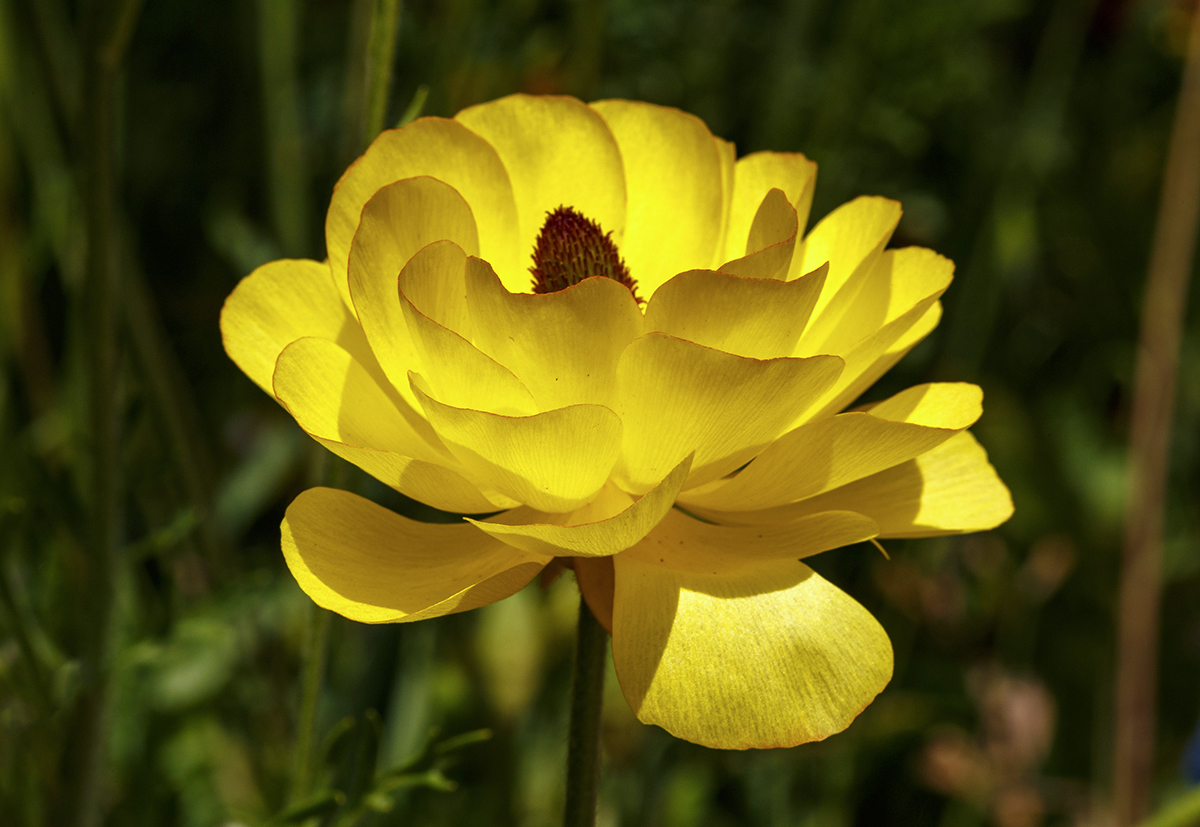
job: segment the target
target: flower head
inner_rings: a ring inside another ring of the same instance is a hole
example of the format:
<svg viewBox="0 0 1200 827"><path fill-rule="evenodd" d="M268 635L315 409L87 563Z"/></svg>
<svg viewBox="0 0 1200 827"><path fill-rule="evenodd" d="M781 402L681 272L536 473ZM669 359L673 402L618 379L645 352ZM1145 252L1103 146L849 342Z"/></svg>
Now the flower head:
<svg viewBox="0 0 1200 827"><path fill-rule="evenodd" d="M620 686L638 717L689 740L720 747L784 746L825 737L846 727L890 680L893 653L884 630L864 608L801 561L820 552L874 538L931 536L992 528L1011 515L1011 497L967 429L981 414L981 392L970 384L928 384L847 413L840 412L937 325L953 264L927 249L885 249L901 213L899 203L863 197L840 207L805 234L816 166L798 153L757 153L741 158L693 115L642 103L518 95L385 132L345 174L335 189L326 221L327 261L272 261L245 278L225 303L221 329L229 356L323 445L404 494L446 511L495 516L442 526L415 522L347 492L314 488L294 500L282 525L284 555L301 587L323 607L364 622L410 621L470 609L514 594L555 558L568 560L593 611L610 632Z"/></svg>

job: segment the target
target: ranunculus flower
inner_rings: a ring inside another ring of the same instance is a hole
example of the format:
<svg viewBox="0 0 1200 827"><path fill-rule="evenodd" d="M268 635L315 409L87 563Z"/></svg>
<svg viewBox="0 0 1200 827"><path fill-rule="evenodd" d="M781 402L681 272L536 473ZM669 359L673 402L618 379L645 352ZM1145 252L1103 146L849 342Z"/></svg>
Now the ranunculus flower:
<svg viewBox="0 0 1200 827"><path fill-rule="evenodd" d="M448 512L495 515L450 525L417 523L343 490L312 488L292 502L282 526L282 550L298 583L320 606L368 623L418 620L477 607L514 594L555 558L569 558L589 606L612 635L612 652L623 693L639 718L696 743L729 748L795 745L841 731L882 690L892 674L892 650L884 630L864 608L801 561L810 555L873 538L919 537L989 529L1012 511L1010 495L967 429L981 414L981 391L970 384L928 384L850 412L839 413L936 326L953 263L924 248L885 249L902 211L896 201L864 196L836 209L805 235L816 166L798 153L757 153L741 158L691 114L642 103L517 95L383 133L340 179L325 220L328 261L274 261L246 276L226 302L220 322L228 355L324 446L404 494Z"/></svg>

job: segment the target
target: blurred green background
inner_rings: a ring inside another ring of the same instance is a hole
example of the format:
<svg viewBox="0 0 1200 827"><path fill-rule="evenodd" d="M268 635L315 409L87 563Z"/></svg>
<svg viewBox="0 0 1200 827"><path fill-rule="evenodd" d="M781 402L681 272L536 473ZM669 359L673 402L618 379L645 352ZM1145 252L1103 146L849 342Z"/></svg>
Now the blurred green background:
<svg viewBox="0 0 1200 827"><path fill-rule="evenodd" d="M371 627L321 617L288 574L278 547L280 517L293 496L322 477L425 520L434 516L348 467L329 467L290 418L225 358L216 322L223 299L253 266L283 255L323 256L322 220L333 182L360 148L371 0L146 0L129 45L116 96L121 363L123 550L112 573L115 599L100 760L82 747L98 570L87 549L88 471L85 158L92 141L79 111L88 71L79 51L79 9L69 0L0 0L0 697L0 825L68 824L89 761L100 761L97 815L113 826L304 823L296 802L312 803L313 825L553 825L560 819L567 701L577 593L569 575L483 610L407 626ZM969 825L1102 827L1110 822L1115 609L1130 389L1140 301L1192 4L1167 0L412 0L401 4L385 123L418 113L441 115L514 91L644 99L693 111L740 150L801 150L820 164L814 217L861 193L900 198L906 211L893 245L929 245L959 264L940 328L869 393L872 399L931 378L982 384L986 413L975 431L1015 496L1016 516L987 535L888 544L890 563L867 545L825 554L814 565L866 605L885 625L897 653L893 683L843 735L789 750L735 753L705 750L635 722L610 674L605 710L600 825ZM1200 328L1187 313L1168 502L1155 801L1164 802L1200 778L1200 364ZM327 634L327 670L315 705L309 780L304 781L304 662Z"/></svg>

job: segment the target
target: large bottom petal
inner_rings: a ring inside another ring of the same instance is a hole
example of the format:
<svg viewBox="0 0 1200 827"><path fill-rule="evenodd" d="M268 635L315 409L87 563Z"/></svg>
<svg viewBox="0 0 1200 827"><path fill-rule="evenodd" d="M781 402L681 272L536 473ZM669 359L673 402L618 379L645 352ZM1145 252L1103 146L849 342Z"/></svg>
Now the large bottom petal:
<svg viewBox="0 0 1200 827"><path fill-rule="evenodd" d="M845 729L891 679L892 650L885 631L863 607L802 563L791 560L778 560L715 576L670 571L623 554L613 558L615 571L613 655L622 690L640 720L661 726L678 737L711 747L740 749L789 746L821 739Z"/></svg>
<svg viewBox="0 0 1200 827"><path fill-rule="evenodd" d="M358 622L375 623L412 621L468 610L504 599L524 587L551 558L525 552L496 541L468 524L434 525L411 520L348 492L326 488L313 488L299 495L288 509L282 525L282 547L288 565L300 586L317 604Z"/></svg>

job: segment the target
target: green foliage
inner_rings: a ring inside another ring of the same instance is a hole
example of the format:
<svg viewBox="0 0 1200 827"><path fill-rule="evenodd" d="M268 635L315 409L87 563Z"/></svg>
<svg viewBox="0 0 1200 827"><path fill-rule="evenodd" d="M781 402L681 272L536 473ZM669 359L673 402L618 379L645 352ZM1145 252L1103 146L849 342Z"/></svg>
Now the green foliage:
<svg viewBox="0 0 1200 827"><path fill-rule="evenodd" d="M417 0L402 4L389 93L363 56L388 54L369 1L147 2L136 24L120 82L116 243L123 282L120 378L123 544L115 574L99 814L109 825L548 825L559 821L575 589L568 577L478 612L397 628L329 622L321 690L306 713L304 683L319 620L286 571L277 542L282 511L298 491L336 472L345 486L419 519L445 518L346 468L330 470L288 416L238 372L222 352L216 320L224 297L253 266L284 254L322 255L322 206L363 136L369 87L373 119L395 124L521 90L646 99L696 112L740 150L801 150L821 164L814 217L863 192L899 197L907 209L894 243L933 246L959 263L942 327L868 395L934 379L974 380L986 389L986 414L975 431L1015 495L1015 519L990 535L888 544L889 562L867 546L820 556L814 565L878 615L896 646L894 682L845 734L793 750L745 754L706 751L635 722L611 674L606 686L601 820L620 825L1083 825L1103 822L1110 767L1114 617L1129 397L1137 316L1187 20L1187 3L1104 0L851 0ZM86 410L86 156L79 2L0 0L0 657L0 825L71 824L85 764L78 737L95 684L84 667L93 647L92 597L103 574L88 553L90 435ZM1200 712L1200 330L1191 311L1182 361L1168 514L1157 780L1163 825L1191 817L1196 800L1178 766Z"/></svg>

